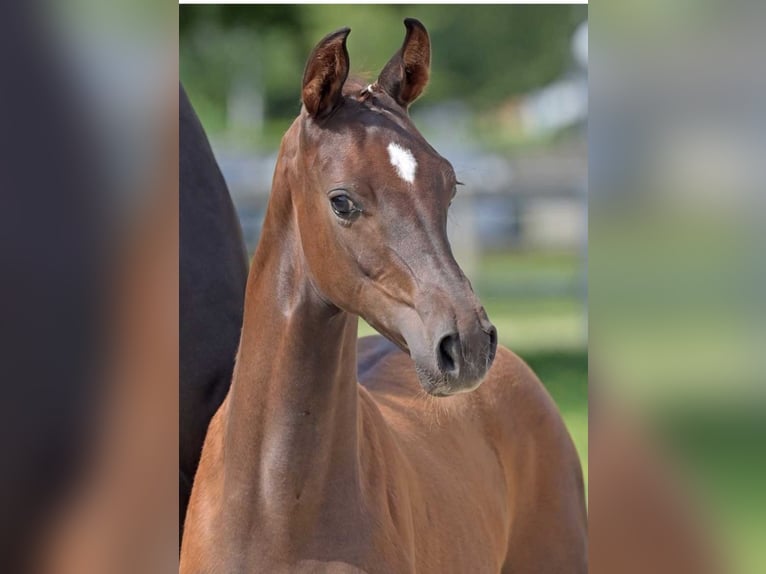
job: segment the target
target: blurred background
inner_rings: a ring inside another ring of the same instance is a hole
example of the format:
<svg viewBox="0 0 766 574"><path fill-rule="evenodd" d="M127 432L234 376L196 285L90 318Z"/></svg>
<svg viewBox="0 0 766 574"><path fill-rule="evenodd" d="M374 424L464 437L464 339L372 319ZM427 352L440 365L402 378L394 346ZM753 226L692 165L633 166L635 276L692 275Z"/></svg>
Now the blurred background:
<svg viewBox="0 0 766 574"><path fill-rule="evenodd" d="M619 518L629 516L633 527L622 529L626 541L640 538L639 523L688 552L690 546L666 534L669 507L694 506L687 519L706 534L695 551L706 558L706 567L644 568L643 572L766 572L766 387L764 380L766 267L764 263L764 178L766 77L763 73L765 4L745 2L698 3L629 1L599 5L592 13L590 100L594 111L589 122L590 177L589 248L591 413L591 548L606 549L610 542L593 534L595 524L615 518L600 532L619 530ZM635 475L635 441L613 440L623 433L637 436L663 470L667 503L651 505L630 483L619 496L608 485L615 472L600 473L597 464L632 469L619 476ZM640 563L648 548L628 543L624 557ZM726 567L713 569L715 554Z"/></svg>
<svg viewBox="0 0 766 574"><path fill-rule="evenodd" d="M301 71L308 51L326 32L349 24L352 68L374 75L402 42L404 15L419 17L430 28L434 47L433 83L412 114L427 137L453 162L466 185L452 213L452 237L504 340L530 362L554 395L589 469L591 573L766 572L766 443L764 205L766 141L764 134L766 4L755 2L600 2L587 13L585 7L449 6L336 6L180 7L180 39L174 4L115 0L79 0L59 3L5 2L0 22L4 77L13 79L1 90L4 151L0 158L4 302L0 332L4 378L2 421L7 425L0 520L0 571L19 572L5 561L8 549L39 556L41 544L19 545L16 536L40 509L40 494L62 489L61 439L73 440L70 421L84 419L73 405L95 399L91 379L80 368L105 360L104 336L93 336L84 317L96 315L129 340L128 330L112 318L121 298L82 271L92 264L106 275L124 269L137 285L153 285L164 293L125 314L144 322L139 353L124 351L131 370L109 389L139 392L119 417L98 410L97 438L115 418L135 445L109 445L115 469L106 490L78 480L101 515L80 538L82 550L111 558L72 572L166 572L177 559L177 508L177 480L177 317L167 311L177 310L177 235L168 206L177 205L175 138L177 116L176 40L180 40L180 75L205 124L239 207L249 245L254 246L277 142L298 109ZM591 384L586 387L584 191L589 179L589 351ZM115 247L136 242L156 264L137 270ZM591 162L585 162L585 74L589 80L588 148ZM60 454L43 467L31 442ZM593 48L586 73L587 17L593 26ZM118 218L104 217L102 203L116 201ZM667 560L682 554L698 558L694 567ZM70 358L70 365L52 360L52 348ZM154 560L155 570L126 558ZM728 568L718 568L712 556L722 554Z"/></svg>
<svg viewBox="0 0 766 574"><path fill-rule="evenodd" d="M536 371L558 403L581 456L587 479L587 329L586 316L587 156L586 125L588 110L587 65L588 51L587 6L552 6L250 5L180 6L180 77L207 132L238 211L250 253L256 247L281 137L300 110L300 83L307 55L320 38L345 25L352 29L348 42L352 73L373 80L404 39L403 17L418 17L429 30L432 46L431 82L425 94L410 110L415 123L432 145L454 165L459 180L464 182L450 211L449 234L458 261L472 281L498 330L500 341L523 357ZM360 335L372 334L370 326L360 325Z"/></svg>

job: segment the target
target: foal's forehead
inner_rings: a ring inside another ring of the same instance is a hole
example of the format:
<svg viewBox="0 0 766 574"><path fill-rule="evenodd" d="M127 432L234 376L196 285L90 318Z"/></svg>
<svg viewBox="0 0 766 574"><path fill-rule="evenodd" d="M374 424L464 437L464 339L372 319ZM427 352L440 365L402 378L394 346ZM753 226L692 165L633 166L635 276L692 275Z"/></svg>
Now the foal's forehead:
<svg viewBox="0 0 766 574"><path fill-rule="evenodd" d="M436 180L448 185L455 185L455 175L451 164L432 147L415 128L408 118L401 118L387 112L372 109L353 116L349 119L346 132L348 138L347 144L352 166L360 170L367 176L381 176L393 179L407 185L431 184Z"/></svg>

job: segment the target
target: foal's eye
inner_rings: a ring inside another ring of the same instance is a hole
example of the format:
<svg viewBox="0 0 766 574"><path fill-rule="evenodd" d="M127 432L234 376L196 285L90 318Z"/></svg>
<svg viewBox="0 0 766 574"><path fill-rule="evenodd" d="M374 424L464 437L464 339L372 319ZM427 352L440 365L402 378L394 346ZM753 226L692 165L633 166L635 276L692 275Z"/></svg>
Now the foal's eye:
<svg viewBox="0 0 766 574"><path fill-rule="evenodd" d="M330 199L333 211L339 217L343 219L349 219L355 215L359 210L348 196L344 194L341 194L334 196Z"/></svg>

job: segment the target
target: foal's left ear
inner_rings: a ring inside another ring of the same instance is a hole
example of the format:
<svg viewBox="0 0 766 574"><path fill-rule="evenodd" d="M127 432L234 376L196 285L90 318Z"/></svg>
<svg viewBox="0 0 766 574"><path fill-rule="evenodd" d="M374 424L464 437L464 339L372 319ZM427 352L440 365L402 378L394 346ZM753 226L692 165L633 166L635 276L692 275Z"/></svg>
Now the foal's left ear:
<svg viewBox="0 0 766 574"><path fill-rule="evenodd" d="M408 17L404 22L407 32L402 46L385 66L378 79L378 85L396 100L405 109L420 96L428 83L430 71L430 41L427 30L420 21Z"/></svg>
<svg viewBox="0 0 766 574"><path fill-rule="evenodd" d="M349 58L346 46L346 40L350 32L350 28L343 28L327 36L319 42L310 55L304 72L302 88L302 100L311 117L320 118L327 115L340 104L342 97L342 89L349 72Z"/></svg>

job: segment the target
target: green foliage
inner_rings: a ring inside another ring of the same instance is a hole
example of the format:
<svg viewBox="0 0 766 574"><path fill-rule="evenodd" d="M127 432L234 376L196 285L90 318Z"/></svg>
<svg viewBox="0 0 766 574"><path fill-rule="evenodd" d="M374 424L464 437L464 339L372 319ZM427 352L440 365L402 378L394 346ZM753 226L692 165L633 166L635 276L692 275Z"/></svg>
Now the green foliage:
<svg viewBox="0 0 766 574"><path fill-rule="evenodd" d="M564 73L571 64L570 44L573 31L587 16L587 6L546 5L418 5L182 5L180 12L181 77L206 124L214 131L224 127L227 95L236 81L249 82L264 93L266 118L292 118L299 108L300 80L307 55L318 40L326 34L343 26L352 27L349 43L353 72L373 78L400 45L404 35L403 18L409 16L421 19L430 31L433 47L432 80L428 93L428 104L456 99L465 101L480 111L492 108L510 97L542 86Z"/></svg>

